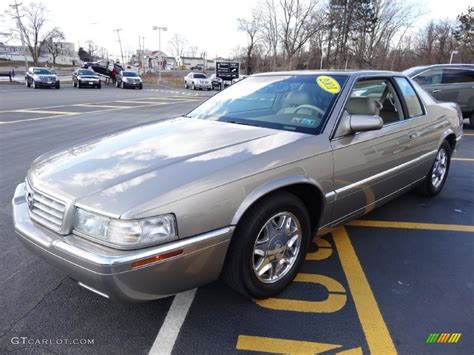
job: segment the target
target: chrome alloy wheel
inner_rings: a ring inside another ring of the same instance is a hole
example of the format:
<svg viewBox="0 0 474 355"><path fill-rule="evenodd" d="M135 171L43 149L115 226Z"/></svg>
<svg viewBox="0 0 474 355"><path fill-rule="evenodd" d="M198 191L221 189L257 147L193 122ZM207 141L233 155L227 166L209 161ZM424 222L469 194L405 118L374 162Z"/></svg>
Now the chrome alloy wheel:
<svg viewBox="0 0 474 355"><path fill-rule="evenodd" d="M285 211L272 216L265 224L260 231L254 245L252 259L253 270L258 280L264 283L274 283L280 280L291 270L297 259L300 249L302 237L302 231L300 223L296 217L292 213Z"/></svg>
<svg viewBox="0 0 474 355"><path fill-rule="evenodd" d="M437 154L432 170L432 183L433 187L437 189L442 183L445 177L447 171L448 157L447 153L444 149L440 149Z"/></svg>

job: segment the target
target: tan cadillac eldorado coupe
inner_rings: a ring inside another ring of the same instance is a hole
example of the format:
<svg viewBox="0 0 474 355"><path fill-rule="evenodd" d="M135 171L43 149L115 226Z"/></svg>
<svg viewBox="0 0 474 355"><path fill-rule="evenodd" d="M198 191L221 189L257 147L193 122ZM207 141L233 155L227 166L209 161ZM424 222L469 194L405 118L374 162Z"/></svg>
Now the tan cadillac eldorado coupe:
<svg viewBox="0 0 474 355"><path fill-rule="evenodd" d="M410 79L400 73L376 71L340 72L307 71L260 74L245 79L212 97L185 116L144 125L40 156L33 162L24 182L18 185L12 201L14 224L20 240L29 250L61 269L82 286L105 297L127 301L146 301L170 295L208 283L221 276L236 292L256 298L264 298L277 294L291 282L300 268L313 235L324 228L339 225L372 209L415 187L428 196L436 196L446 183L452 154L462 137L462 116L457 104L437 102Z"/></svg>

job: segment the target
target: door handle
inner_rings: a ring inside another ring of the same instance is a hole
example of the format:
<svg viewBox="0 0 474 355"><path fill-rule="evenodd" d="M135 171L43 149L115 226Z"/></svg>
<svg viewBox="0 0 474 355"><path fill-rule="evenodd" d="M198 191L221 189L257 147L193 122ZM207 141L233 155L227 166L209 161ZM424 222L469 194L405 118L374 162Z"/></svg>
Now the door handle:
<svg viewBox="0 0 474 355"><path fill-rule="evenodd" d="M411 133L409 135L409 139L413 139L417 138L419 134L416 132Z"/></svg>
<svg viewBox="0 0 474 355"><path fill-rule="evenodd" d="M433 89L432 91L433 93L437 93L443 91L440 89Z"/></svg>

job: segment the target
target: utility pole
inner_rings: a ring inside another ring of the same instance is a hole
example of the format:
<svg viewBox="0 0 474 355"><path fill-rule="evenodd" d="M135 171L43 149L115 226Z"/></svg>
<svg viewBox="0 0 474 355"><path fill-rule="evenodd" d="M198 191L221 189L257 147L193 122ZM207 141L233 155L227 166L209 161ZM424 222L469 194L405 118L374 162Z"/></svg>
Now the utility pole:
<svg viewBox="0 0 474 355"><path fill-rule="evenodd" d="M28 62L26 53L26 49L24 35L24 30L20 20L21 17L19 13L19 9L18 8L23 4L21 3L17 4L17 0L15 0L15 2L16 3L8 5L12 8L15 8L16 16L14 17L17 21L17 25L18 29L20 32L21 41L22 45L22 50L24 54L25 66L25 73L28 69Z"/></svg>
<svg viewBox="0 0 474 355"><path fill-rule="evenodd" d="M124 58L123 53L121 41L120 35L120 31L123 29L119 28L121 29L119 29L112 30L118 33L117 34L120 47L121 56L122 64L124 67L125 68Z"/></svg>
<svg viewBox="0 0 474 355"><path fill-rule="evenodd" d="M153 26L153 30L158 30L159 42L159 46L158 51L159 49L158 64L158 85L162 84L161 83L162 56L161 53L161 31L167 32L167 27L165 27Z"/></svg>

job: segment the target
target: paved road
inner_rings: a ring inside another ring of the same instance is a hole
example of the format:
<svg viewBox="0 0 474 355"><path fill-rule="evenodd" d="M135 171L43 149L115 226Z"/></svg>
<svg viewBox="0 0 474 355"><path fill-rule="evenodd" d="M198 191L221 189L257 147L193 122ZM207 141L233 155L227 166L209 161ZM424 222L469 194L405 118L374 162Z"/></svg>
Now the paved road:
<svg viewBox="0 0 474 355"><path fill-rule="evenodd" d="M79 287L59 271L28 253L16 240L11 223L10 199L16 184L22 181L29 165L36 156L50 149L89 137L182 114L198 104L209 93L172 90L119 90L114 88L92 89L31 90L20 86L0 85L0 352L69 353L148 353L151 349L158 351L174 346L174 353L207 353L218 354L242 351L290 352L299 349L309 352L388 353L395 348L402 354L424 354L443 353L472 354L474 349L473 332L474 252L474 131L466 126L466 136L452 164L449 179L444 191L436 199L426 199L410 193L369 214L359 221L353 222L326 235L313 247L298 279L278 299L256 302L240 297L219 281L189 293L144 304L115 304ZM425 344L429 333L462 333L458 344ZM65 345L65 341L87 341L93 340L93 344Z"/></svg>

